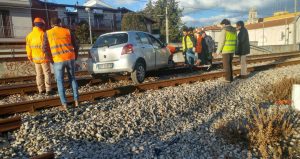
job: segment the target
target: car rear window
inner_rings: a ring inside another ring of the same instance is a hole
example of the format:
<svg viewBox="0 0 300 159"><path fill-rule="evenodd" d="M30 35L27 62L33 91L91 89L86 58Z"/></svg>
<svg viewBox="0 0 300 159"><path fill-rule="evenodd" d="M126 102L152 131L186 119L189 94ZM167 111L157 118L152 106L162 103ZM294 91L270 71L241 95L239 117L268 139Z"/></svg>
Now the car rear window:
<svg viewBox="0 0 300 159"><path fill-rule="evenodd" d="M111 46L127 43L128 41L128 34L126 33L120 33L116 34L112 34L100 36L96 41L94 45L93 44L93 48L97 48L107 46L109 46L107 47Z"/></svg>

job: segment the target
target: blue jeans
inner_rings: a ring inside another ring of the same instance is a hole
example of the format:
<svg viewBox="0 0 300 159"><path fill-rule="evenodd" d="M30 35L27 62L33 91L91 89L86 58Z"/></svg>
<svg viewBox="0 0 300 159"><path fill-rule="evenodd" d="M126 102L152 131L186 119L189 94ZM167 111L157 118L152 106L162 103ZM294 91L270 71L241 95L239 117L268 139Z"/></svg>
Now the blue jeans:
<svg viewBox="0 0 300 159"><path fill-rule="evenodd" d="M188 49L186 53L186 57L188 64L193 65L194 65L195 59L196 59L195 54L192 50L193 49Z"/></svg>
<svg viewBox="0 0 300 159"><path fill-rule="evenodd" d="M67 70L69 82L72 87L74 100L76 101L79 99L78 86L75 76L75 60L67 60L69 61L65 61L56 63L53 64L54 68L55 76L56 77L57 87L59 95L62 105L67 105L66 94L65 96L64 79L64 75L65 69Z"/></svg>

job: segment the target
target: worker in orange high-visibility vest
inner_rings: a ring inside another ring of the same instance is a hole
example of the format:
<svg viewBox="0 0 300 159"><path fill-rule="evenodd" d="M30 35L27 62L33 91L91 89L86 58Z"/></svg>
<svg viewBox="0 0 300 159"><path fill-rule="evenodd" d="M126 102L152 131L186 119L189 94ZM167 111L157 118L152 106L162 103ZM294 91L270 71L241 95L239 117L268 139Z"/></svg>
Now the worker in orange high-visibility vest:
<svg viewBox="0 0 300 159"><path fill-rule="evenodd" d="M64 74L65 70L67 70L69 81L72 87L74 100L75 102L75 107L77 107L79 103L78 102L79 96L78 91L78 87L77 82L75 76L75 61L78 55L78 46L75 37L71 34L70 30L65 28L61 27L61 20L58 18L51 18L51 25L52 29L48 30L44 37L44 42L43 49L52 60L53 65L60 99L62 104L60 108L62 110L67 110L67 102L65 93L64 82Z"/></svg>
<svg viewBox="0 0 300 159"><path fill-rule="evenodd" d="M40 94L41 94L45 91L46 91L46 95L48 95L52 94L51 87L51 74L50 63L42 49L43 40L44 36L44 31L45 21L41 18L35 18L34 21L34 26L32 32L29 33L26 38L26 50L28 57L29 60L35 64L36 76L36 81L39 93Z"/></svg>

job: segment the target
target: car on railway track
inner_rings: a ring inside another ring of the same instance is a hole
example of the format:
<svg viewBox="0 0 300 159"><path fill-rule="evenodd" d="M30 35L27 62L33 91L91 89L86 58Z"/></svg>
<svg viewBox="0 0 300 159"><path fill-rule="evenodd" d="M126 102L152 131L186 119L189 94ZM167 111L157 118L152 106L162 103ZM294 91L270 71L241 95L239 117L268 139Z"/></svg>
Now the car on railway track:
<svg viewBox="0 0 300 159"><path fill-rule="evenodd" d="M133 81L138 84L143 82L145 78L146 72L149 71L166 68L172 65L171 53L170 52L166 45L150 34L145 32L135 31L122 31L120 32L115 32L104 34L98 37L95 43L92 47L89 52L88 66L88 70L91 75L95 77L114 73L118 73L125 74L130 73Z"/></svg>

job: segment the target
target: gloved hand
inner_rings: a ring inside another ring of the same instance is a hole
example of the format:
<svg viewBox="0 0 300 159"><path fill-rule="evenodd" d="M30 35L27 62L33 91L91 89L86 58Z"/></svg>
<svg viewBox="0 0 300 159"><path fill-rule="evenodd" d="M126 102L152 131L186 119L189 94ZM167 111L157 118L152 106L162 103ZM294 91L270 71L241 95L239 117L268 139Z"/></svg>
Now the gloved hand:
<svg viewBox="0 0 300 159"><path fill-rule="evenodd" d="M196 48L194 46L192 51L195 53L196 52Z"/></svg>

